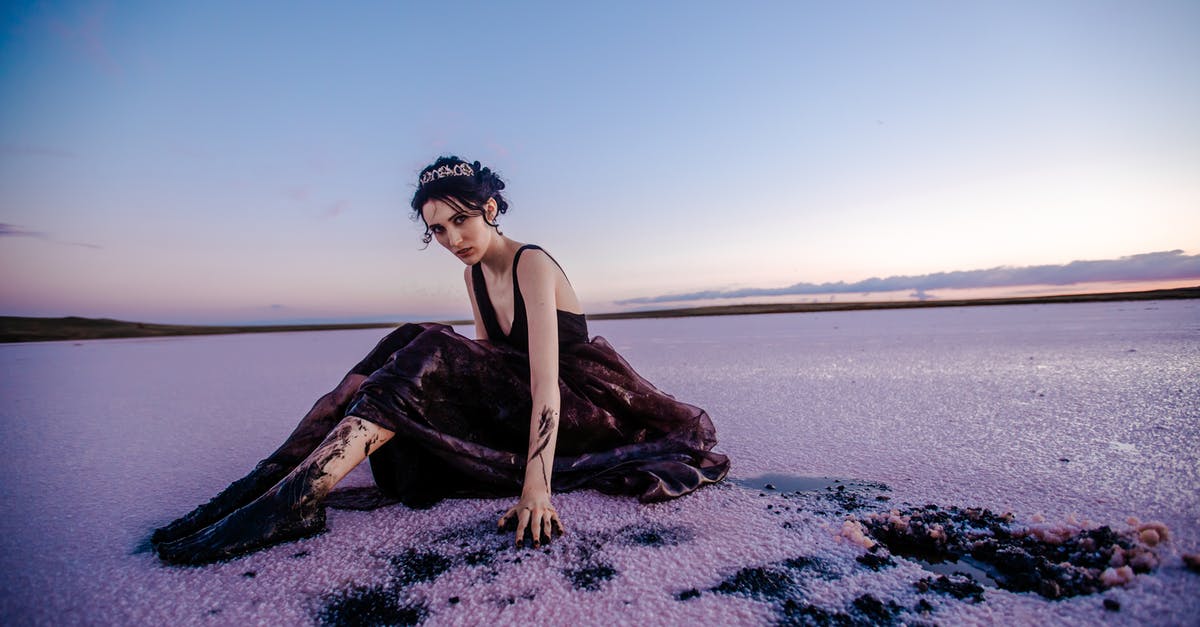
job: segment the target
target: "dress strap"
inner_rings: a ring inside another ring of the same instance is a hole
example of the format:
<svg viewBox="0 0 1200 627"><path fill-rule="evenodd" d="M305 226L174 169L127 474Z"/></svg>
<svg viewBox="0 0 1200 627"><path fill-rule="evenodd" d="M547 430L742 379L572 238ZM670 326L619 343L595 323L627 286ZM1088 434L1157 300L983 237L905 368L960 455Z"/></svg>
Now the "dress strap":
<svg viewBox="0 0 1200 627"><path fill-rule="evenodd" d="M524 301L519 288L519 282L517 272L518 263L523 252L527 249L534 249L542 251L548 257L552 260L570 284L569 278L566 275L560 264L551 255L538 245L526 244L519 248L514 257L512 272L514 289L514 302L517 306L517 312L515 312L514 318L524 315Z"/></svg>
<svg viewBox="0 0 1200 627"><path fill-rule="evenodd" d="M494 341L498 341L505 336L501 330L496 312L488 294L485 281L483 276L481 264L478 263L472 266L472 285L482 321L489 337Z"/></svg>

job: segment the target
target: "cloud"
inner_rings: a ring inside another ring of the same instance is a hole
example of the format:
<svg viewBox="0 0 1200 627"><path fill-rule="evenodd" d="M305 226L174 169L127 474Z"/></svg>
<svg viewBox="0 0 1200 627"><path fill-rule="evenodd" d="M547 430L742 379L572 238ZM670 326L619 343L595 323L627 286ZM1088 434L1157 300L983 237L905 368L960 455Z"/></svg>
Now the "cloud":
<svg viewBox="0 0 1200 627"><path fill-rule="evenodd" d="M35 231L31 231L17 225L5 223L0 223L0 237L8 236L9 237L31 237L43 239L50 239L46 233Z"/></svg>
<svg viewBox="0 0 1200 627"><path fill-rule="evenodd" d="M885 292L908 290L918 295L936 289L1007 287L1030 285L1066 285L1104 281L1138 281L1200 278L1200 255L1185 255L1182 249L1139 254L1106 260L1080 260L1061 265L1020 266L1001 266L989 269L942 272L922 275L877 277L851 283L800 283L780 288L748 288L732 290L713 290L621 300L618 304L643 304L748 297Z"/></svg>
<svg viewBox="0 0 1200 627"><path fill-rule="evenodd" d="M26 237L39 239L56 244L77 246L98 249L104 248L102 246L90 243L84 242L61 241L56 239L49 234L44 232L31 230L25 228L18 225L6 223L0 223L0 237Z"/></svg>

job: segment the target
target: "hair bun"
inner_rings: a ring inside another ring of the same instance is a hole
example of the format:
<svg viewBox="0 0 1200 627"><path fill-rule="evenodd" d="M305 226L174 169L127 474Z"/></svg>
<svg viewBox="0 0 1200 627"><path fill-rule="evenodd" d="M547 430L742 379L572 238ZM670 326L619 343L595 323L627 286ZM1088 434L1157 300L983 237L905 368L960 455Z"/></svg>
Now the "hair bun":
<svg viewBox="0 0 1200 627"><path fill-rule="evenodd" d="M453 155L440 157L432 164L423 169L419 178L420 182L410 204L414 220L422 220L421 210L427 201L433 199L452 200L463 208L482 213L483 205L490 199L495 200L498 215L508 211L508 202L500 192L505 189L505 184L498 175L479 161L470 162ZM433 237L427 227L421 241L428 244ZM489 224L496 226L490 219ZM469 168L470 172L462 171Z"/></svg>

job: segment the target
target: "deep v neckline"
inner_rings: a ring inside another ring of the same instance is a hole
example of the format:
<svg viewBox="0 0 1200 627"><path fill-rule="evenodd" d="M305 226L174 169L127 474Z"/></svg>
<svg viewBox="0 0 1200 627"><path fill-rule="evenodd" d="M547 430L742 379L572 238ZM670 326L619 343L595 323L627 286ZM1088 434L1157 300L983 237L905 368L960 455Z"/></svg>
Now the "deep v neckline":
<svg viewBox="0 0 1200 627"><path fill-rule="evenodd" d="M525 302L520 290L517 270L521 254L527 249L545 250L538 245L527 244L520 247L514 255L512 270L513 298L513 317L507 334L500 326L499 318L489 292L487 283L483 275L481 264L472 265L472 281L477 307L488 337L492 340L524 351L528 351L528 322ZM588 341L586 318L582 313L566 312L556 307L558 326L558 337L560 346ZM557 265L557 261L549 257Z"/></svg>
<svg viewBox="0 0 1200 627"><path fill-rule="evenodd" d="M482 263L478 263L473 266L474 277L476 281L476 297L479 302L486 305L489 315L483 315L483 307L481 307L481 315L490 335L496 330L505 340L511 340L524 307L524 303L519 290L519 284L516 273L521 254L528 248L541 249L535 245L527 244L521 246L514 254L511 270L511 279L513 294L513 313L508 332L503 330L498 312L495 306L482 271Z"/></svg>

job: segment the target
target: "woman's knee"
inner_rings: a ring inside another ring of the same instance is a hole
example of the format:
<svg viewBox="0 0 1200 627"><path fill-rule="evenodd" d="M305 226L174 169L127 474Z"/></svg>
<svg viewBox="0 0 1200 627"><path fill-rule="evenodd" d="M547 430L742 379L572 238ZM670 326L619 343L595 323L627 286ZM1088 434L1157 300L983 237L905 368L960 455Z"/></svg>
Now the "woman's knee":
<svg viewBox="0 0 1200 627"><path fill-rule="evenodd" d="M363 382L367 379L366 375L351 373L345 376L332 393L333 399L337 406L341 407L347 405L357 393Z"/></svg>

